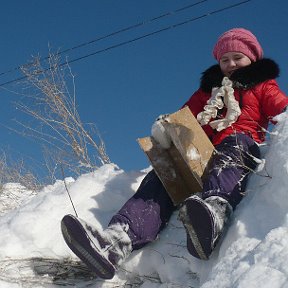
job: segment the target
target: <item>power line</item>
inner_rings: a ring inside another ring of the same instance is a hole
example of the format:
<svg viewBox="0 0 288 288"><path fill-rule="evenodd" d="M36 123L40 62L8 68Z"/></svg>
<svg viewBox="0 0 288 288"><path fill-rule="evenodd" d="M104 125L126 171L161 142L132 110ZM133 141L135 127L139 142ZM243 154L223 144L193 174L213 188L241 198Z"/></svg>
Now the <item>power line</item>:
<svg viewBox="0 0 288 288"><path fill-rule="evenodd" d="M68 64L74 63L76 62L101 53L123 46L154 35L161 33L168 30L176 28L195 21L202 19L211 15L217 14L230 9L234 8L252 1L253 0L246 0L215 10L214 10L205 14L198 16L176 24L165 27L160 29L129 40L125 41L119 43L96 51L77 58L73 59L69 61L63 62L58 65L58 67L61 67ZM27 76L23 76L0 84L0 87L16 82L23 80L27 78ZM43 72L48 70L51 68L46 68L48 69L43 70ZM46 59L49 58L48 56Z"/></svg>
<svg viewBox="0 0 288 288"><path fill-rule="evenodd" d="M105 52L109 50L123 46L137 41L160 33L189 23L203 18L211 15L216 14L243 4L251 1L253 0L247 0L236 4L232 5L216 10L207 13L200 16L195 17L185 21L160 29L144 35L137 37L133 39L122 42L108 47L85 55L78 58L73 59L67 62L59 64L62 66L68 63L68 64L76 62L95 55L101 53Z"/></svg>
<svg viewBox="0 0 288 288"><path fill-rule="evenodd" d="M135 29L158 20L178 13L191 8L208 1L209 0L202 0L183 7L177 9L173 11L167 12L156 17L151 18L151 19L140 22L123 28L115 31L111 33L83 43L77 45L58 52L57 51L56 55L60 55L89 45L100 41L117 35L130 30ZM30 65L33 63L25 63L27 64L19 65L19 66L4 72L0 73L0 76L13 72L16 70L22 69L20 68L25 65ZM41 60L42 61L49 59L49 55Z"/></svg>

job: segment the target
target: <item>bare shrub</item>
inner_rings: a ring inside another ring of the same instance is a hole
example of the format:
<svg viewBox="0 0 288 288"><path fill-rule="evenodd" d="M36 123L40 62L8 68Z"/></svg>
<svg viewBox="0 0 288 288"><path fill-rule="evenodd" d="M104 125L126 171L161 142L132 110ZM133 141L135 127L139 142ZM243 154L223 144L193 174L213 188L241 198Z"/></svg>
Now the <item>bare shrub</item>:
<svg viewBox="0 0 288 288"><path fill-rule="evenodd" d="M39 180L32 171L27 168L24 163L23 159L21 159L17 161L10 159L5 152L2 152L0 156L0 192L1 190L3 185L7 183L18 183L24 186L28 189L34 191L38 191L41 187L41 185Z"/></svg>
<svg viewBox="0 0 288 288"><path fill-rule="evenodd" d="M85 124L81 121L80 116L77 110L76 99L75 78L71 71L70 67L67 63L61 64L59 54L50 53L48 57L41 61L40 57L34 57L32 62L21 68L26 78L24 90L26 95L21 101L16 103L18 108L35 121L28 123L16 121L22 128L20 133L25 136L34 138L41 141L45 147L46 155L49 159L49 171L54 173L55 167L60 164L77 174L92 170L111 161L107 155L104 142L94 124Z"/></svg>

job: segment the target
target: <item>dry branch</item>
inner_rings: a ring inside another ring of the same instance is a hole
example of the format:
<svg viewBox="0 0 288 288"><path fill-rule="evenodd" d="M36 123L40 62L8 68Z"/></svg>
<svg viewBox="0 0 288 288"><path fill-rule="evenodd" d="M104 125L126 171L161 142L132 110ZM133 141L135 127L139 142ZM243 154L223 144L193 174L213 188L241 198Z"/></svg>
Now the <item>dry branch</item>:
<svg viewBox="0 0 288 288"><path fill-rule="evenodd" d="M50 147L55 163L61 163L78 174L85 171L90 171L102 165L111 162L107 154L104 142L98 131L94 129L94 125L88 125L83 123L77 110L75 82L75 78L68 64L60 64L60 55L51 53L45 62L41 61L40 57L34 57L32 62L28 65L22 67L22 71L26 77L26 89L29 89L29 97L22 98L22 101L17 103L17 108L36 121L36 125L18 122L22 128L21 134L30 137L40 140L46 147Z"/></svg>

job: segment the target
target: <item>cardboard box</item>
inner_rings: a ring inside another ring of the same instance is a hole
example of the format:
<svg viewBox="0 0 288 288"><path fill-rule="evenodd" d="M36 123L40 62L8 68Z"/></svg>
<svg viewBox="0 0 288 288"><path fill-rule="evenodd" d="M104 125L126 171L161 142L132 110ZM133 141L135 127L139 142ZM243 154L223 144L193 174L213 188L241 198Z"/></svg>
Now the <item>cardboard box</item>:
<svg viewBox="0 0 288 288"><path fill-rule="evenodd" d="M172 141L172 145L168 149L164 149L161 145L154 140L152 136L138 139L139 144L150 160L151 164L171 198L174 204L177 205L184 201L188 197L195 193L202 191L202 180L206 173L208 168L210 159L214 152L214 147L200 125L187 106L175 113L169 115L167 120L163 124L166 132L170 137Z"/></svg>

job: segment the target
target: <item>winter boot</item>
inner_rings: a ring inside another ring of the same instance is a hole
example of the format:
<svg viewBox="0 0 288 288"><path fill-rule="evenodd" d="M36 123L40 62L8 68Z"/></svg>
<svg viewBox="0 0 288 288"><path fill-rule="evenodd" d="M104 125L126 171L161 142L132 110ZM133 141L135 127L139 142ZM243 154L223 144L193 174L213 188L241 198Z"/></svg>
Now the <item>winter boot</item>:
<svg viewBox="0 0 288 288"><path fill-rule="evenodd" d="M190 254L200 259L207 260L218 242L225 226L232 212L232 208L228 201L223 198L216 196L209 197L204 200L195 195L186 199L179 212L179 220L182 221L187 233L187 247Z"/></svg>
<svg viewBox="0 0 288 288"><path fill-rule="evenodd" d="M98 229L97 230L93 228L84 221L71 215L67 215L62 218L61 225L62 234L67 245L99 278L105 279L109 279L113 278L118 267L130 254L132 250L132 244L127 232L128 228L120 224L113 224L104 230Z"/></svg>

